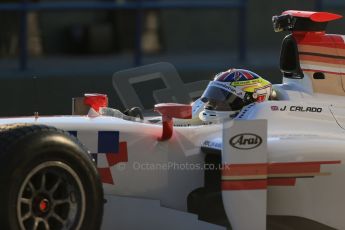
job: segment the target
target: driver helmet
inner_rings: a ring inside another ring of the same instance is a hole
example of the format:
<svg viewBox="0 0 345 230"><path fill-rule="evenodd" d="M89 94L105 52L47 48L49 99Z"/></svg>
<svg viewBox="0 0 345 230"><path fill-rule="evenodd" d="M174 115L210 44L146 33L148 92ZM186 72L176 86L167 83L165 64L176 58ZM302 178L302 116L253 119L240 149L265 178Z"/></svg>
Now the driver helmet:
<svg viewBox="0 0 345 230"><path fill-rule="evenodd" d="M209 83L201 98L204 103L204 109L199 113L199 118L204 121L215 121L221 119L233 117L246 105L256 102L262 102L268 100L271 94L272 88L272 84L255 73L244 69L230 69L215 76L214 80Z"/></svg>

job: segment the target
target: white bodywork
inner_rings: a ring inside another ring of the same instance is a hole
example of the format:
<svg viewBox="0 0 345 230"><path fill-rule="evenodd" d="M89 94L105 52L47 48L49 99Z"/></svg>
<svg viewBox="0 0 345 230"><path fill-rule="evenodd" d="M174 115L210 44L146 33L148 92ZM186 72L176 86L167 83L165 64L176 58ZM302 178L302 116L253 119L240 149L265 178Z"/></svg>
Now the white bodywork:
<svg viewBox="0 0 345 230"><path fill-rule="evenodd" d="M342 217L345 212L345 166L345 105L343 97L323 94L313 94L307 75L303 80L286 80L285 84L273 86L277 93L277 100L250 105L242 110L235 120L223 124L200 125L175 127L171 140L161 142L157 140L162 131L161 125L147 122L135 122L107 116L90 117L86 116L69 116L12 118L0 119L0 124L15 123L30 123L45 124L69 131L77 131L79 140L93 153L98 154L97 168L108 168L106 153L98 153L97 149L97 131L118 131L120 142L127 142L128 161L118 163L110 167L114 184L104 184L105 194L159 200L162 206L182 211L187 211L186 198L191 191L203 185L205 155L201 150L202 143L209 140L210 148L223 149L223 164L260 164L321 162L319 173L312 172L298 173L294 175L282 175L282 177L297 177L293 186L270 186L269 178L281 178L268 170L262 179L266 179L267 188L232 191L223 190L223 200L227 215L235 229L266 229L266 215L287 215L304 217L340 229L345 229L345 222ZM228 142L233 136L244 131L264 137L264 145L257 149L232 153ZM259 120L258 126L247 125L253 120ZM241 130L241 123L246 130ZM242 160L241 155L247 155ZM249 215L240 215L245 212Z"/></svg>

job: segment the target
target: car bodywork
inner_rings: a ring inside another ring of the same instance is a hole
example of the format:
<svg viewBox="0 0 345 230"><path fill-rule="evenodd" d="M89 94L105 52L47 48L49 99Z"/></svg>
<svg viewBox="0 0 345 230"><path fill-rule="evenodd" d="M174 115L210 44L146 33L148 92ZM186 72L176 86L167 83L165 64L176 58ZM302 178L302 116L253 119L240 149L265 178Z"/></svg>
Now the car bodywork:
<svg viewBox="0 0 345 230"><path fill-rule="evenodd" d="M87 116L67 116L6 118L0 119L0 124L17 123L38 123L56 127L68 131L83 143L94 157L101 176L106 194L159 200L163 206L182 211L187 211L187 197L192 191L205 185L204 176L208 165L205 164L205 154L217 154L221 160L221 170L220 187L225 213L233 229L267 229L267 215L298 216L313 220L338 229L345 229L345 224L341 214L345 212L345 177L345 114L344 59L345 45L343 35L326 35L323 26L329 21L339 18L336 14L295 11L286 11L281 15L290 17L280 28L290 30L291 34L284 39L282 48L281 67L283 74L283 84L273 86L276 95L273 100L252 104L242 109L235 119L219 123L194 125L193 120L189 118L191 106L171 104L161 104L155 108L163 115L162 121L157 122L147 119L143 122L116 116L99 115L98 108L90 108L94 111ZM172 118L183 118L184 122L180 123ZM187 114L174 113L177 109Z"/></svg>

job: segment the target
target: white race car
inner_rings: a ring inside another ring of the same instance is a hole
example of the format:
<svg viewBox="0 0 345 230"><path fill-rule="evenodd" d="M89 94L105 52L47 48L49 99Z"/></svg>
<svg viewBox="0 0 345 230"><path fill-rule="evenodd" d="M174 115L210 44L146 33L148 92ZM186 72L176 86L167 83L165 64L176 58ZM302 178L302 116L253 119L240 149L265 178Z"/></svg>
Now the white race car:
<svg viewBox="0 0 345 230"><path fill-rule="evenodd" d="M102 181L107 201L103 229L153 229L154 223L175 218L174 222L160 227L166 229L216 229L231 228L236 230L267 229L345 229L344 215L345 211L345 101L345 47L344 36L324 34L326 23L342 16L321 12L287 11L272 19L276 31L288 30L292 32L283 40L281 56L281 68L283 75L283 84L273 85L273 93L269 100L247 105L239 112L215 121L207 122L199 119L199 114L205 106L200 100L191 105L171 104L159 104L154 108L163 116L140 118L140 111L133 109L126 115L117 110L106 107L107 99L104 95L84 95L81 107L89 106L87 115L8 118L0 119L2 127L0 134L0 217L1 229L97 229L101 225L103 205ZM255 93L264 94L267 88L263 87ZM93 156L100 178L94 165L88 156ZM224 89L242 95L234 88L229 88ZM198 215L200 221L189 221Z"/></svg>

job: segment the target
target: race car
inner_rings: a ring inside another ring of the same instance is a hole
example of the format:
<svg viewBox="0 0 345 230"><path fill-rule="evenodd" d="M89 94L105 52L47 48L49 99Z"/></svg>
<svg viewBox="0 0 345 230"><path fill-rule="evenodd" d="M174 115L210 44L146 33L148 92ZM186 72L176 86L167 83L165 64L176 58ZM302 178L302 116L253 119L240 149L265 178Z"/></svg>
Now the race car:
<svg viewBox="0 0 345 230"><path fill-rule="evenodd" d="M257 229L344 229L345 195L345 137L344 36L325 34L326 23L342 17L333 13L298 11L290 10L272 18L275 31L290 31L283 41L280 66L283 76L283 84L272 85L260 76L248 70L232 69L219 73L209 84L200 98L191 105L172 103L156 104L155 109L161 116L146 117L137 107L123 113L107 106L108 96L100 94L87 94L82 98L74 100L74 115L41 117L37 114L32 117L2 118L0 137L1 166L0 187L0 217L1 229L96 229L101 226L103 205L103 189L106 202L105 216L111 217L102 224L103 229L147 229L138 216L134 216L135 211L143 208L142 216L159 223L169 208L169 217L176 216L175 224L181 224L178 229L220 229L231 228L236 230ZM191 213L204 223L190 222ZM121 218L130 220L122 226ZM163 229L172 229L166 224ZM123 217L127 213L131 218Z"/></svg>

